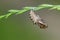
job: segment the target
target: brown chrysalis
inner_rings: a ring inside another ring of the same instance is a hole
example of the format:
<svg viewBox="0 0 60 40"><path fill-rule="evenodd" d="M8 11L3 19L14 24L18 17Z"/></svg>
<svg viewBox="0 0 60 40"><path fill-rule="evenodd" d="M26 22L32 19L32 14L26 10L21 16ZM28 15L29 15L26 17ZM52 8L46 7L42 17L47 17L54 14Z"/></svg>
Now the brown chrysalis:
<svg viewBox="0 0 60 40"><path fill-rule="evenodd" d="M29 14L30 14L30 17L34 23L38 25L41 29L44 29L48 27L47 25L43 20L43 19L38 16L40 15L35 14L35 13L32 9Z"/></svg>

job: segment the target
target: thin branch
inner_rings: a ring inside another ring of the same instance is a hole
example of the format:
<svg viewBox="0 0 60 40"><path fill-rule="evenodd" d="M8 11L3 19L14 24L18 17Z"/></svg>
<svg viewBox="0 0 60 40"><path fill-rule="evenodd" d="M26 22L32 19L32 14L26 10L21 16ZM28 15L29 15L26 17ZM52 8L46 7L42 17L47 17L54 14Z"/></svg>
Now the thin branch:
<svg viewBox="0 0 60 40"><path fill-rule="evenodd" d="M60 10L60 5L54 5L46 4L42 4L36 7L23 7L23 9L21 10L15 10L11 9L13 10L8 10L8 14L2 15L1 14L0 19L5 18L3 17L7 18L13 14L17 14L18 15L28 11L29 10L33 9L34 10L36 11L39 10L46 8L49 8L49 10L54 10L52 9Z"/></svg>

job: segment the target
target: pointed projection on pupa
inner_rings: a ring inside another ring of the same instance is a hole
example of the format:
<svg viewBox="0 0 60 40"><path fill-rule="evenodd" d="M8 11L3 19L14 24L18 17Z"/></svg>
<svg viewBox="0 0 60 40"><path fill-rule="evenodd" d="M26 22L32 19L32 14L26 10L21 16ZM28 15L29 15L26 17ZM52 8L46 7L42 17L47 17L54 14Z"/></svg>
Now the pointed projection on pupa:
<svg viewBox="0 0 60 40"><path fill-rule="evenodd" d="M46 23L44 22L42 18L38 17L40 16L36 14L35 13L32 9L29 14L30 14L30 17L34 23L35 24L36 24L42 29L44 29L48 27Z"/></svg>

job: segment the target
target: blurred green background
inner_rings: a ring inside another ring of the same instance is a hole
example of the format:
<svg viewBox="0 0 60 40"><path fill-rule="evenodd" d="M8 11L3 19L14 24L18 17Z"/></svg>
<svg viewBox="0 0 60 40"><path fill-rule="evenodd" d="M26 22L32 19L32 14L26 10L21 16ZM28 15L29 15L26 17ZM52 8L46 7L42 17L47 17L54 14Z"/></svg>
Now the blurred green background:
<svg viewBox="0 0 60 40"><path fill-rule="evenodd" d="M0 40L60 40L60 12L56 10L52 10L44 9L45 10L36 11L36 13L37 13L44 19L45 19L48 25L48 27L45 31L45 29L40 29L36 24L35 26L29 18L29 14L28 16L29 11L23 14L19 15L11 15L9 18L0 20ZM60 4L60 1L58 0L0 0L0 15L8 14L7 13L7 11L11 9L21 9L26 6L37 6L41 4L45 4L43 3L47 4L45 3L50 4Z"/></svg>

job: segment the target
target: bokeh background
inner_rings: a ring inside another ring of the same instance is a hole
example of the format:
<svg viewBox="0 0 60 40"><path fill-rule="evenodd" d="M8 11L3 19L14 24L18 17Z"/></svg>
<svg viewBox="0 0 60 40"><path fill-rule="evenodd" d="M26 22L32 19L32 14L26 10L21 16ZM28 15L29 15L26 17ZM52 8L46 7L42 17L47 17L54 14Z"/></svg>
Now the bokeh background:
<svg viewBox="0 0 60 40"><path fill-rule="evenodd" d="M40 17L42 17L45 21L46 19L47 25L48 23L48 28L46 29L41 29L36 25L34 25L32 21L29 19L29 14L28 16L29 11L23 14L19 15L11 15L9 18L5 19L1 19L0 22L0 40L60 40L60 11L55 10L51 10L46 9L42 10L36 11L36 13L40 15ZM7 13L7 11L11 9L21 9L26 6L37 6L41 4L60 4L60 1L58 0L0 0L0 15L8 14Z"/></svg>

